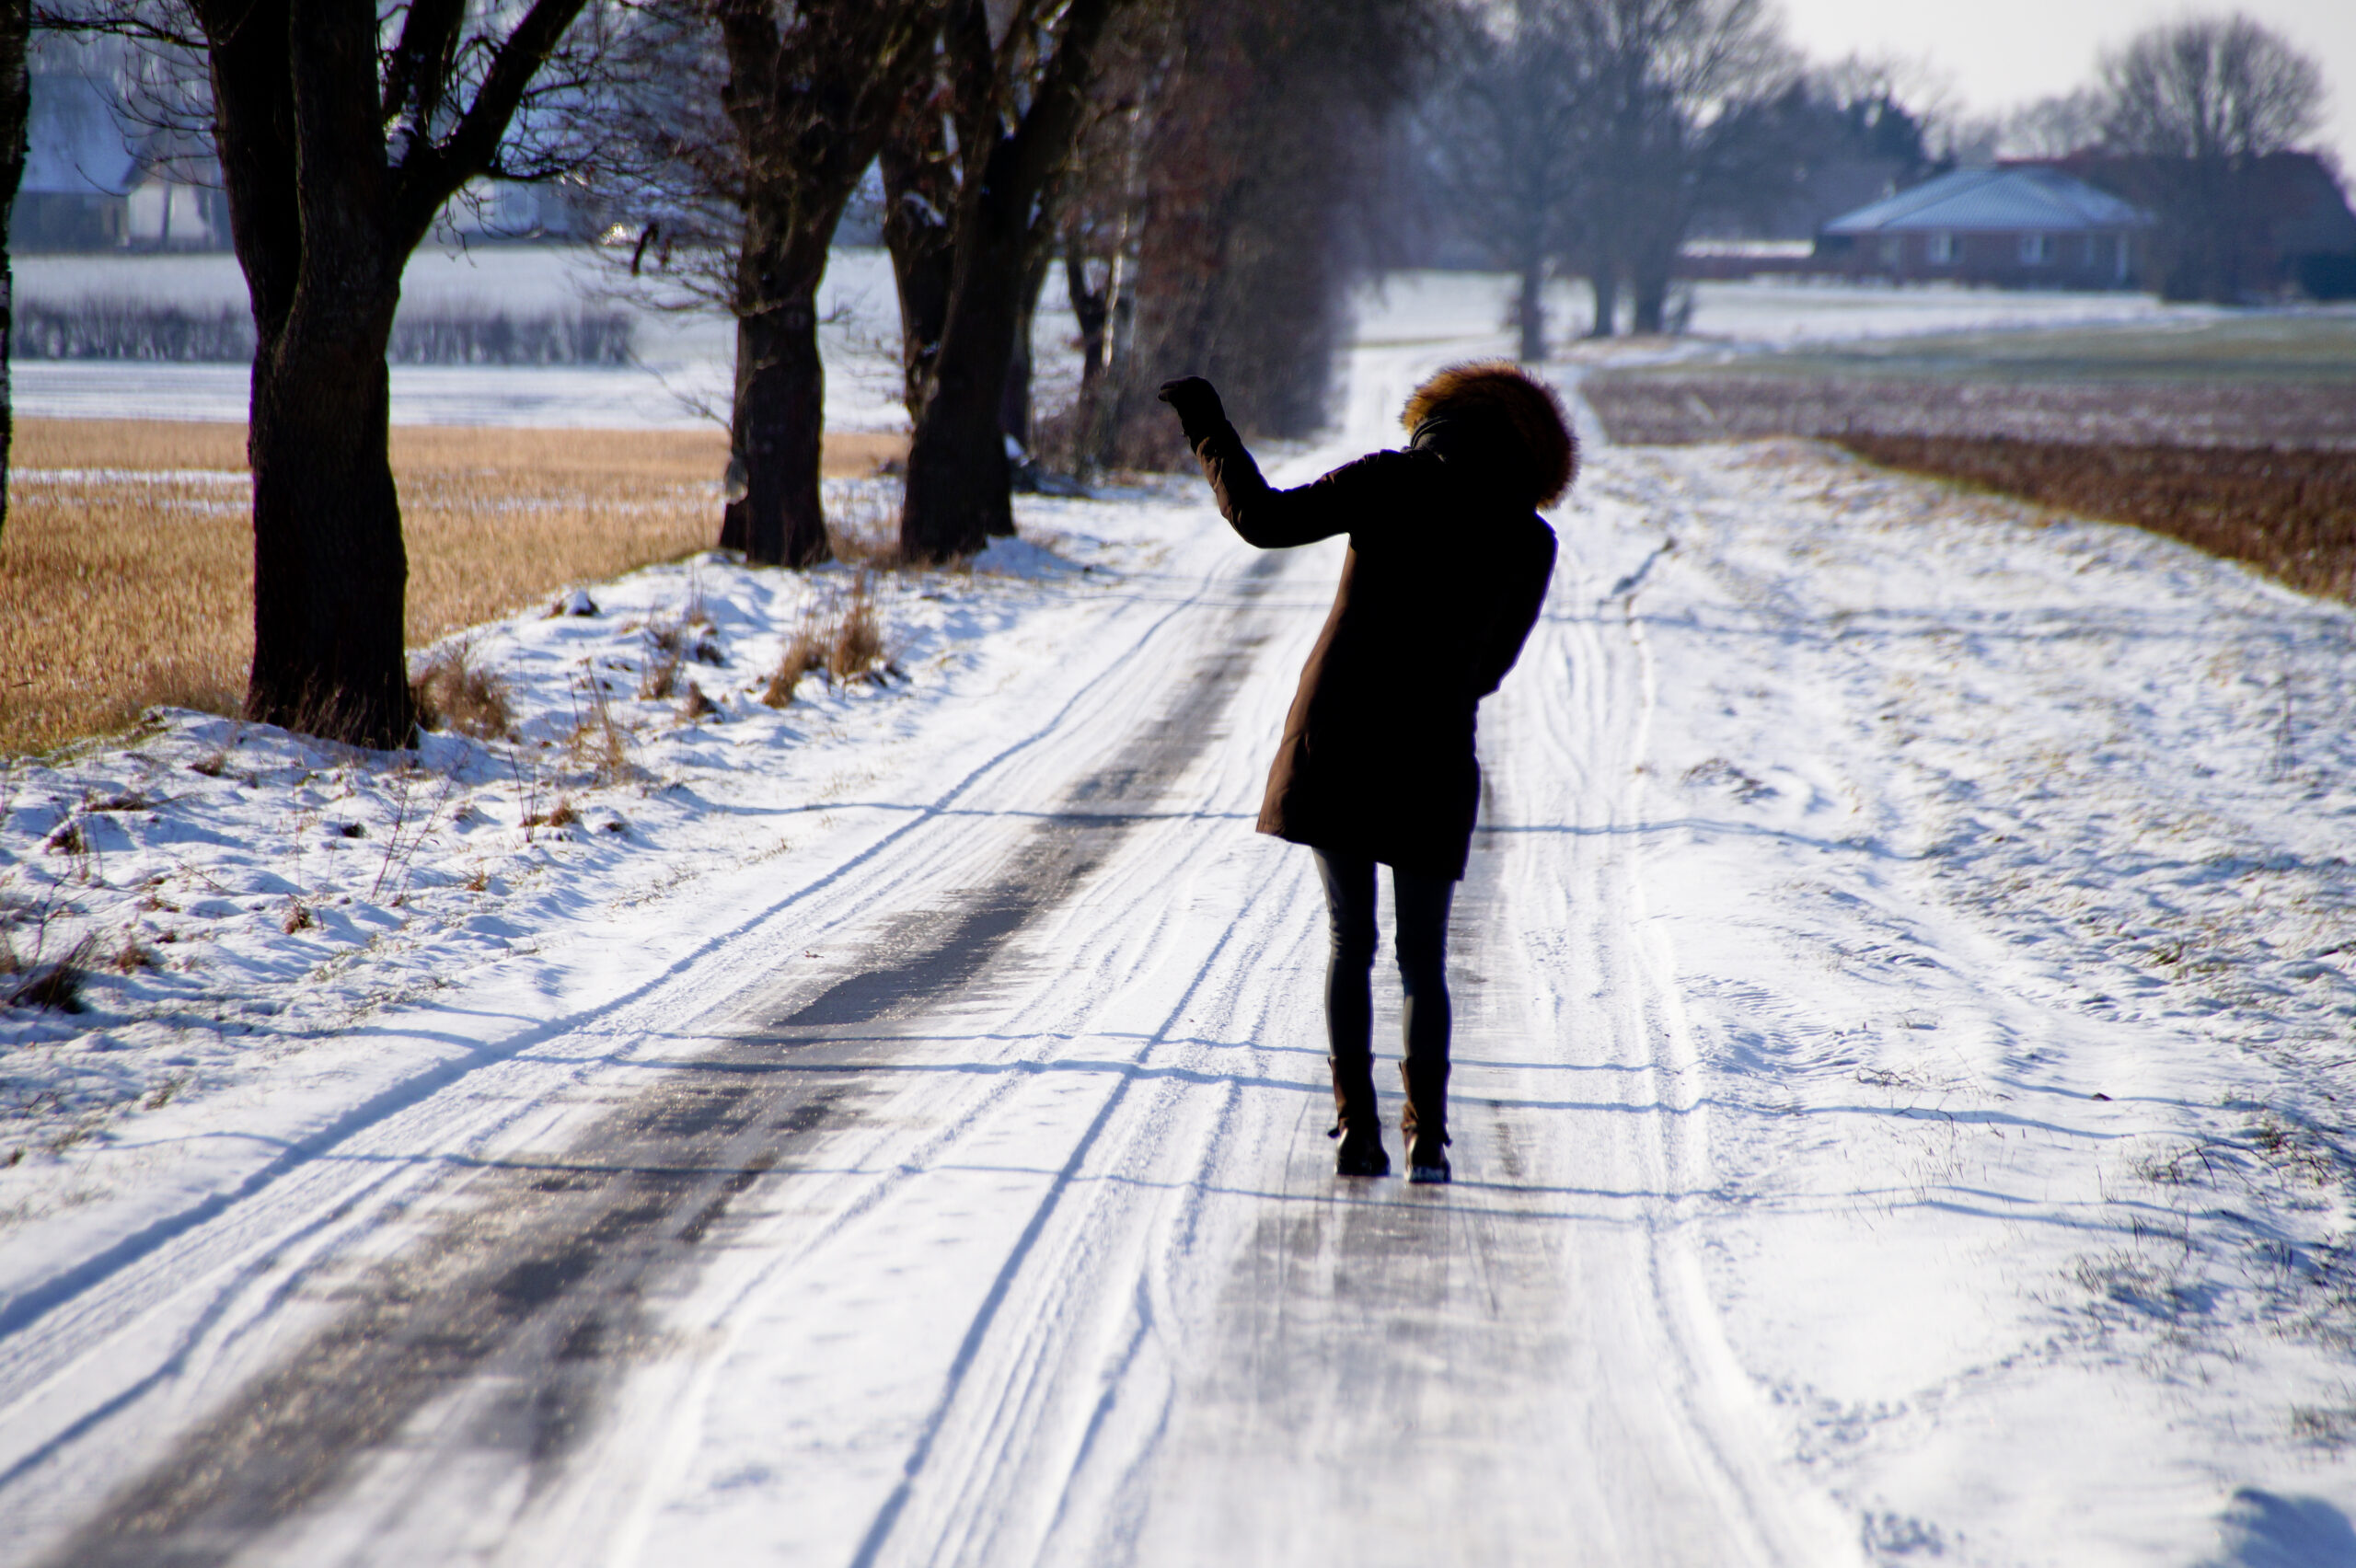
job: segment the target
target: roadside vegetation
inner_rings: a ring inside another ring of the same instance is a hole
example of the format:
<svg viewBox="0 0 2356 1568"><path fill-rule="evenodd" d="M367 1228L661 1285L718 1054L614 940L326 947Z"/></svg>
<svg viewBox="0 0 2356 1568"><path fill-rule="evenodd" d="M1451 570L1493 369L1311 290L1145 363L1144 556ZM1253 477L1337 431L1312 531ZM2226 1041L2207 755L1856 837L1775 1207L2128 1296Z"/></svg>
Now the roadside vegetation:
<svg viewBox="0 0 2356 1568"><path fill-rule="evenodd" d="M122 729L159 702L234 713L240 703L251 648L253 551L242 426L156 421L26 420L17 424L9 523L0 552L0 753L21 754ZM402 502L408 560L404 639L411 648L519 609L570 584L594 582L709 546L727 447L720 432L402 428L392 432L391 458ZM900 437L830 437L826 470L841 477L866 473L902 448Z"/></svg>

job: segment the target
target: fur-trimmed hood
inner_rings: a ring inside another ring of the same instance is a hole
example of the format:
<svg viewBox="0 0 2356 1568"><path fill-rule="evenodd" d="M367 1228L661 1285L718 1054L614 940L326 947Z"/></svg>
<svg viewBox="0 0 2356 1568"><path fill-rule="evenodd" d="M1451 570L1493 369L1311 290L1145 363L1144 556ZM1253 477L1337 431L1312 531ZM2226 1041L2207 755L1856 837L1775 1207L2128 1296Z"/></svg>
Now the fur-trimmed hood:
<svg viewBox="0 0 2356 1568"><path fill-rule="evenodd" d="M1415 446L1438 449L1446 457L1463 457L1502 468L1497 480L1525 497L1533 509L1553 505L1567 491L1577 471L1577 444L1554 390L1508 361L1484 361L1448 366L1417 388L1408 400L1401 419Z"/></svg>

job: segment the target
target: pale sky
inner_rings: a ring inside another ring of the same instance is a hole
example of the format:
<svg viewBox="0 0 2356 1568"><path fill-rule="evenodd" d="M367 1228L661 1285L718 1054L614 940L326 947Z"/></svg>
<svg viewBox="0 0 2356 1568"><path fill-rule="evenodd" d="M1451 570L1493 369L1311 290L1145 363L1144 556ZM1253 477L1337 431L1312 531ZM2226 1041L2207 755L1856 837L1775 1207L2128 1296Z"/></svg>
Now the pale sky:
<svg viewBox="0 0 2356 1568"><path fill-rule="evenodd" d="M1831 60L1854 52L1927 62L1968 113L1997 111L2091 82L2098 51L2152 25L2195 12L2223 14L2238 8L2279 32L2319 62L2328 92L2325 122L2315 141L2337 153L2344 177L2356 179L2356 0L2244 0L2188 6L2184 0L1780 0L1791 40L1814 58Z"/></svg>

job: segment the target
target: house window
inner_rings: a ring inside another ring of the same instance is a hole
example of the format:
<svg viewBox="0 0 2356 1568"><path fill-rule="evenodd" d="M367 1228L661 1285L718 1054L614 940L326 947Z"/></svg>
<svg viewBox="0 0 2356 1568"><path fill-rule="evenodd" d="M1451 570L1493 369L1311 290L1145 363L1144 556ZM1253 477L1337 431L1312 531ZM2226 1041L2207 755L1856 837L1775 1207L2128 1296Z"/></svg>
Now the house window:
<svg viewBox="0 0 2356 1568"><path fill-rule="evenodd" d="M2019 236L2018 256L2023 265L2043 265L2051 262L2054 255L2054 236L2042 233L2024 233Z"/></svg>
<svg viewBox="0 0 2356 1568"><path fill-rule="evenodd" d="M1930 235L1927 247L1928 258L1933 264L1946 265L1954 263L1958 257L1957 236L1949 231L1937 231Z"/></svg>
<svg viewBox="0 0 2356 1568"><path fill-rule="evenodd" d="M1892 268L1898 267L1902 259L1902 236L1895 235L1888 235L1881 237L1879 244L1879 253L1882 265Z"/></svg>
<svg viewBox="0 0 2356 1568"><path fill-rule="evenodd" d="M2107 237L2088 234L2084 240L2084 265L2089 271L2100 269L2107 259L2106 254Z"/></svg>

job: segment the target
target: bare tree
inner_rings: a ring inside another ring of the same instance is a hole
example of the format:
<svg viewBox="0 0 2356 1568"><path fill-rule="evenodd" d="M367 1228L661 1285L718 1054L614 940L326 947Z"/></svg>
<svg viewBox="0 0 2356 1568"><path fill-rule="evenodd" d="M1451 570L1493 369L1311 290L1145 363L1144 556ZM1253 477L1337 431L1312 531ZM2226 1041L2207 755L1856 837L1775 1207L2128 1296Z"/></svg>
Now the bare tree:
<svg viewBox="0 0 2356 1568"><path fill-rule="evenodd" d="M1782 92L1796 71L1762 0L1584 0L1578 17L1596 78L1595 179L1588 200L1588 224L1600 241L1588 265L1598 301L1593 335L1611 334L1617 283L1624 277L1634 294L1633 326L1637 332L1659 332L1676 257L1696 211L1720 192L1738 187L1784 155L1752 111Z"/></svg>
<svg viewBox="0 0 2356 1568"><path fill-rule="evenodd" d="M1386 123L1420 85L1419 68L1435 55L1425 0L1205 0L1180 9L1167 78L1150 107L1138 181L1145 193L1137 245L1133 328L1117 378L1117 456L1133 463L1172 462L1181 455L1174 424L1152 397L1159 381L1186 372L1215 379L1240 427L1267 435L1305 436L1328 416L1336 357L1347 339L1349 286L1368 259L1353 210L1377 181Z"/></svg>
<svg viewBox="0 0 2356 1568"><path fill-rule="evenodd" d="M26 159L29 93L28 64L31 25L31 0L0 0L0 532L6 531L6 492L13 437L13 405L8 363L13 334L13 269L5 221L18 190Z"/></svg>
<svg viewBox="0 0 2356 1568"><path fill-rule="evenodd" d="M995 20L987 0L953 0L942 37L959 170L951 283L937 349L931 357L909 456L900 543L910 560L943 560L972 554L992 536L1012 534L1011 476L1002 427L1007 375L1024 320L1024 290L1036 294L1039 255L1053 235L1052 187L1081 129L1099 43L1107 22L1123 0L1011 0Z"/></svg>
<svg viewBox="0 0 2356 1568"><path fill-rule="evenodd" d="M1074 470L1108 463L1113 454L1118 398L1114 370L1131 340L1141 234L1149 206L1148 149L1158 112L1170 89L1179 56L1180 0L1130 0L1102 40L1086 121L1058 182L1056 247L1080 340L1080 384L1074 406L1056 412L1054 428L1037 444Z"/></svg>
<svg viewBox="0 0 2356 1568"><path fill-rule="evenodd" d="M1546 351L1545 285L1555 259L1584 252L1591 236L1580 223L1592 174L1596 76L1578 21L1578 0L1514 0L1482 19L1460 13L1449 69L1420 118L1446 202L1455 210L1463 232L1479 238L1496 263L1519 278L1514 315L1520 359L1542 361Z"/></svg>
<svg viewBox="0 0 2356 1568"><path fill-rule="evenodd" d="M806 567L829 559L820 490L824 394L817 296L841 216L930 63L944 0L646 0L635 7L624 82L610 96L617 133L594 179L604 206L638 233L627 266L659 303L722 306L735 317L737 342L730 421L733 495L720 536L756 563Z"/></svg>
<svg viewBox="0 0 2356 1568"><path fill-rule="evenodd" d="M403 649L406 560L398 501L388 461L387 345L407 259L468 184L485 176L531 181L557 177L579 158L576 113L603 54L604 13L583 21L583 0L68 0L44 25L136 37L163 59L202 63L175 77L210 133L256 329L248 427L255 532L254 651L246 701L248 717L364 745L405 744L413 724Z"/></svg>
<svg viewBox="0 0 2356 1568"><path fill-rule="evenodd" d="M721 100L734 131L743 179L733 306L739 323L732 448L744 466L743 542L752 561L803 567L829 558L819 493L824 375L818 344L816 298L840 215L899 114L907 85L924 69L941 7L934 0L712 0L730 72Z"/></svg>
<svg viewBox="0 0 2356 1568"><path fill-rule="evenodd" d="M2194 17L2148 29L2101 60L2102 129L2108 151L2127 156L2126 181L2134 195L2156 209L2161 224L2157 237L2162 289L2168 295L2234 302L2245 290L2247 170L2256 160L2288 147L2320 123L2323 82L2316 63L2281 36L2240 13L2224 17Z"/></svg>
<svg viewBox="0 0 2356 1568"><path fill-rule="evenodd" d="M2103 128L2108 141L2119 151L2206 161L2255 157L2288 147L2320 123L2324 86L2317 64L2281 36L2239 12L2223 17L2196 17L2149 29L2102 60Z"/></svg>
<svg viewBox="0 0 2356 1568"><path fill-rule="evenodd" d="M2099 94L2089 88L2080 88L2065 94L2052 95L2023 105L2004 118L1999 146L2004 156L2031 158L2060 158L2085 150L2102 141L2105 105Z"/></svg>

